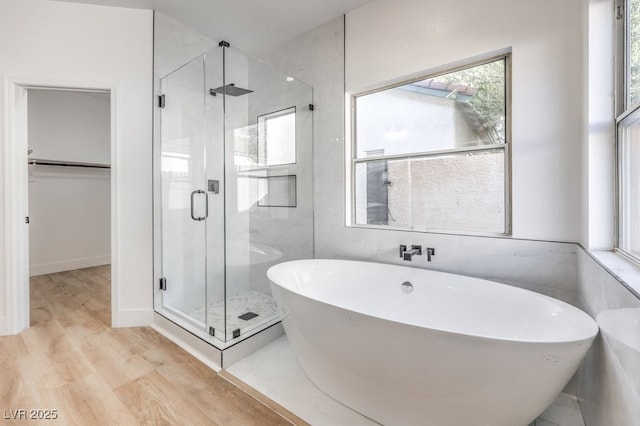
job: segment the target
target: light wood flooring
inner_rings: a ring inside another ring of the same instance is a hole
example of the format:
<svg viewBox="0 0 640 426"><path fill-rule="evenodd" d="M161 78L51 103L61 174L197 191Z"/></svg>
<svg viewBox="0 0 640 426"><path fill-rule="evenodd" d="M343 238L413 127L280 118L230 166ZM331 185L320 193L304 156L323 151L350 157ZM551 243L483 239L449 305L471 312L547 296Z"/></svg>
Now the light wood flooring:
<svg viewBox="0 0 640 426"><path fill-rule="evenodd" d="M26 420L10 420L24 408L27 417L37 413L30 410L56 410L57 420L39 421L46 424L109 425L117 424L128 425L156 424L185 425L277 425L290 423L230 383L149 327L110 329L110 267L102 266L35 277L31 278L31 327L19 335L0 337L0 424L26 423Z"/></svg>

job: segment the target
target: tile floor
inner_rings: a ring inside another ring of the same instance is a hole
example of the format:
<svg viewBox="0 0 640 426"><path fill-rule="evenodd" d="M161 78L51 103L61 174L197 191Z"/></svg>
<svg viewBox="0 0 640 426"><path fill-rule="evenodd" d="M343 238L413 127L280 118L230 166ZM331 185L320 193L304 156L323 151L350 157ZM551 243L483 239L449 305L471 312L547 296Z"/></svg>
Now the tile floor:
<svg viewBox="0 0 640 426"><path fill-rule="evenodd" d="M320 426L324 425L339 426L376 425L377 423L344 406L326 395L311 383L304 373L293 352L286 337L284 336L228 368L228 372L311 424ZM562 393L556 400L531 426L585 426L576 398Z"/></svg>
<svg viewBox="0 0 640 426"><path fill-rule="evenodd" d="M274 299L271 296L255 291L244 292L228 297L226 306L227 310L226 323L226 327L228 339L230 339L234 330L240 329L240 334L244 335L249 332L262 325L277 319L278 313ZM206 324L215 328L216 336L222 336L225 329L225 305L223 299L209 304L206 310ZM205 306L190 313L191 316L201 322L205 323ZM244 320L238 317L248 312L252 312L259 315L248 320Z"/></svg>

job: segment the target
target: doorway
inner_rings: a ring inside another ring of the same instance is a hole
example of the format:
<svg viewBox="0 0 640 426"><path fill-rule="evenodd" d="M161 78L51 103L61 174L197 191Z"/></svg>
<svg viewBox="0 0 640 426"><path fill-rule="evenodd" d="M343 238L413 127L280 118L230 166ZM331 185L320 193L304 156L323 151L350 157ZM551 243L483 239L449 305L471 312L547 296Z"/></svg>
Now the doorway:
<svg viewBox="0 0 640 426"><path fill-rule="evenodd" d="M96 315L106 325L111 325L111 284L110 280L111 248L111 102L109 91L27 87L26 123L28 151L28 259L30 286L31 325L40 318L39 310L46 309L47 294L73 289L68 296ZM75 285L80 280L84 285Z"/></svg>

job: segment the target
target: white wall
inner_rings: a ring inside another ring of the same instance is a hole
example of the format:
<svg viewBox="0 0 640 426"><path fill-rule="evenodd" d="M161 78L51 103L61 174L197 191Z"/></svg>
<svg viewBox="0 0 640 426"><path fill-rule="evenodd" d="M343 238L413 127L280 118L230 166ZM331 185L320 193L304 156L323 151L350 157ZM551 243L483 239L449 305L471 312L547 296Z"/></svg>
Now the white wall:
<svg viewBox="0 0 640 426"><path fill-rule="evenodd" d="M28 142L32 152L30 158L51 160L110 164L110 98L109 93L59 90L28 89Z"/></svg>
<svg viewBox="0 0 640 426"><path fill-rule="evenodd" d="M102 169L33 165L29 169L29 268L31 276L106 264L110 264L110 170ZM30 158L48 160L110 164L110 98L109 93L54 90L28 89L28 142L32 152Z"/></svg>
<svg viewBox="0 0 640 426"><path fill-rule="evenodd" d="M615 243L615 126L614 90L616 78L615 73L615 38L614 0L589 0L588 39L588 69L589 73L588 84L588 124L587 142L583 144L582 157L583 168L582 179L582 209L584 217L581 243L588 248L594 250L611 250Z"/></svg>
<svg viewBox="0 0 640 426"><path fill-rule="evenodd" d="M110 263L110 170L100 169L72 169L58 167L36 166L31 174L29 185L29 275L33 276L108 264Z"/></svg>
<svg viewBox="0 0 640 426"><path fill-rule="evenodd" d="M151 324L152 318L152 242L151 211L152 16L150 11L106 7L41 0L2 0L0 7L0 76L18 84L103 88L112 90L112 199L113 241L116 245L112 248L114 291L112 319L115 326ZM0 310L12 303L5 280L5 253L0 264ZM0 104L0 127L7 129L5 110L6 101ZM5 79L5 84L0 90L0 97L7 101L9 82ZM6 208L0 215L0 223L5 230ZM0 146L5 146L5 130L0 135ZM3 192L0 196L3 206L9 194ZM0 176L0 187L4 188L5 176ZM0 236L2 248L7 234ZM7 152L3 151L0 160L5 161ZM7 330L0 323L0 331Z"/></svg>
<svg viewBox="0 0 640 426"><path fill-rule="evenodd" d="M355 93L415 74L506 48L512 48L512 141L513 237L557 241L579 241L581 228L580 193L580 156L587 97L584 89L586 80L585 36L586 8L583 0L552 1L464 0L452 8L450 2L443 0L425 2L420 0L377 0L347 14L346 47L346 91Z"/></svg>

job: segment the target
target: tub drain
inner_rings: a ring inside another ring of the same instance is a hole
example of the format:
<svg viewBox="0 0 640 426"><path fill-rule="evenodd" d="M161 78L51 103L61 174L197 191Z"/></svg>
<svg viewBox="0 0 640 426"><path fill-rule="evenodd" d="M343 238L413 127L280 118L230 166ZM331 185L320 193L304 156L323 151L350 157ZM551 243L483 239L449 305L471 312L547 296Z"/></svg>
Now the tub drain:
<svg viewBox="0 0 640 426"><path fill-rule="evenodd" d="M403 292L408 293L412 292L413 290L413 285L408 281L406 281L402 283L401 288Z"/></svg>

